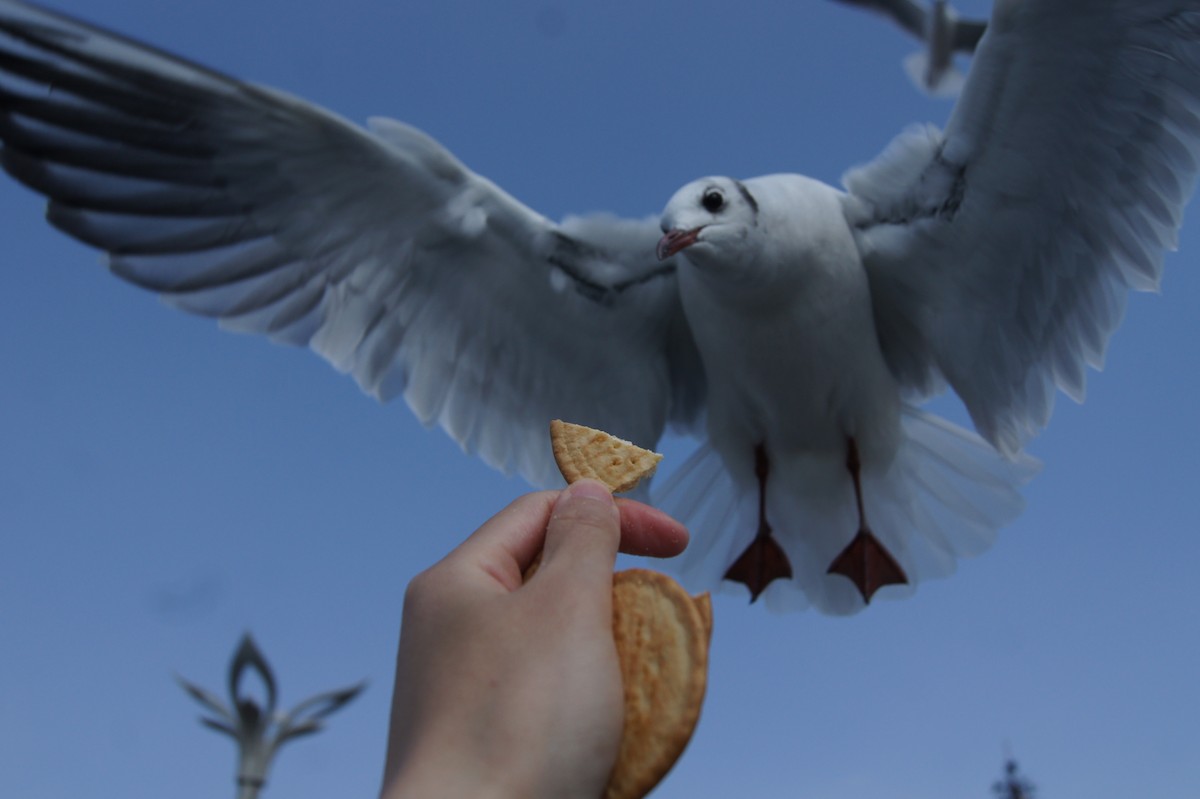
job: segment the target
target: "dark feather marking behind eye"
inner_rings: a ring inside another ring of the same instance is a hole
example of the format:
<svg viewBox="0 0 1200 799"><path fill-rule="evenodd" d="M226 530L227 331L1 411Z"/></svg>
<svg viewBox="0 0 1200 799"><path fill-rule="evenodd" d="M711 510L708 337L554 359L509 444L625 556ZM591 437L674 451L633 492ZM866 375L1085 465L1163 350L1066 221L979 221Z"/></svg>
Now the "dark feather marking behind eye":
<svg viewBox="0 0 1200 799"><path fill-rule="evenodd" d="M734 181L739 192L752 208L756 215L760 209L756 200L742 182L738 181Z"/></svg>

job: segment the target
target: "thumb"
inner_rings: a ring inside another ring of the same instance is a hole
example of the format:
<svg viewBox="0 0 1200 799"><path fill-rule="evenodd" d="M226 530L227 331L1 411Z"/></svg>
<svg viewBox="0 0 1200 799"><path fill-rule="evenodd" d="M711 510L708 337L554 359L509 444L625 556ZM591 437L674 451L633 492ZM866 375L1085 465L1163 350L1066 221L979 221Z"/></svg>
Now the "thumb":
<svg viewBox="0 0 1200 799"><path fill-rule="evenodd" d="M597 588L603 587L606 592L611 590L612 573L620 540L620 513L609 490L597 480L585 479L574 483L560 493L552 509L546 533L541 569L549 576L560 572L570 574L570 579L583 590L594 583Z"/></svg>

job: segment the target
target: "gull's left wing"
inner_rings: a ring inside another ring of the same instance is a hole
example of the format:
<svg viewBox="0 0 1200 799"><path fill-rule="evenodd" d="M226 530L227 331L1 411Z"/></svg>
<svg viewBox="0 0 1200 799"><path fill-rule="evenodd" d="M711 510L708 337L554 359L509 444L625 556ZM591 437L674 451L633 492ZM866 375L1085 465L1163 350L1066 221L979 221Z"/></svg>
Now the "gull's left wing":
<svg viewBox="0 0 1200 799"><path fill-rule="evenodd" d="M701 409L702 373L677 297L672 263L658 264L654 251L660 234L655 221L593 216L554 224L471 171L429 136L400 123L374 119L368 132L293 96L236 80L72 19L13 0L0 0L0 162L12 176L49 198L47 217L57 228L108 253L111 271L187 310L219 318L224 326L310 347L381 400L401 394L424 423L438 423L466 449L539 485L557 481L545 427L552 417L568 418L652 447L669 421L689 423Z"/></svg>
<svg viewBox="0 0 1200 799"><path fill-rule="evenodd" d="M1005 453L1013 454L1048 422L1056 385L1078 401L1083 397L1086 365L1100 368L1107 340L1120 321L1128 290L1157 288L1164 251L1174 246L1184 207L1195 182L1200 153L1200 6L1181 0L999 0L944 135L929 127L902 134L875 162L846 174L847 214L869 274L879 336L893 373L912 389L925 393L944 378L960 394L979 432Z"/></svg>

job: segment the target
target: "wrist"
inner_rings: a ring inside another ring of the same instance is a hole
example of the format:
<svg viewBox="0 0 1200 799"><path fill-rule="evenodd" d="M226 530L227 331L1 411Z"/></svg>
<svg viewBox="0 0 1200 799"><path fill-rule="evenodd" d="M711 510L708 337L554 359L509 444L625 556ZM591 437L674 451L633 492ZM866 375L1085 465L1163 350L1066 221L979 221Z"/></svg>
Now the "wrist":
<svg viewBox="0 0 1200 799"><path fill-rule="evenodd" d="M418 757L408 759L381 792L381 799L529 799L530 793L516 788L512 783L512 775L486 772L460 759L453 762L446 762L440 758Z"/></svg>
<svg viewBox="0 0 1200 799"><path fill-rule="evenodd" d="M463 774L452 771L435 774L425 772L419 773L401 773L381 792L381 799L516 799L516 795L500 790L497 786L484 784L468 779L463 779Z"/></svg>

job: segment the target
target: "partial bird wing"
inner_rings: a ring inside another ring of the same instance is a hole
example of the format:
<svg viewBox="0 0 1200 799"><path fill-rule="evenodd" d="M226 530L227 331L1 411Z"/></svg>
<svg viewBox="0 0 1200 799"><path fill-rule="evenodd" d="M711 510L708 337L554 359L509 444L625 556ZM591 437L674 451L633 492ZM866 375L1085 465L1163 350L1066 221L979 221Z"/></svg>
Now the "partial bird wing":
<svg viewBox="0 0 1200 799"><path fill-rule="evenodd" d="M546 426L555 417L585 423L651 447L669 420L686 423L699 412L702 373L678 300L672 265L655 261L656 222L593 216L553 224L470 170L427 135L397 122L374 119L369 132L294 97L238 81L85 24L11 0L0 0L0 158L8 173L49 198L48 219L66 233L108 252L112 271L187 310L220 318L224 326L310 347L381 400L401 393L423 423L438 423L459 443L497 468L518 471L536 485L557 481Z"/></svg>
<svg viewBox="0 0 1200 799"><path fill-rule="evenodd" d="M1054 2L999 1L944 135L930 127L905 132L874 162L846 174L847 212L870 278L880 340L894 373L913 390L928 392L944 377L962 398L978 430L1002 451L1012 454L1048 422L1056 385L1079 401L1085 392L1085 364L1100 368L1108 337L1120 321L1129 289L1154 290L1159 284L1163 252L1175 245L1184 205L1195 183L1200 142L1200 9L1182 0L1058 0Z"/></svg>
<svg viewBox="0 0 1200 799"><path fill-rule="evenodd" d="M974 51L987 26L986 21L960 18L950 6L930 8L913 0L834 0L843 4L858 6L889 17L911 35L921 41L926 41L930 34L930 13L946 14L950 22L951 36L947 46L951 52L970 53Z"/></svg>
<svg viewBox="0 0 1200 799"><path fill-rule="evenodd" d="M987 22L983 20L957 18L954 25L951 47L955 52L974 53L987 27Z"/></svg>
<svg viewBox="0 0 1200 799"><path fill-rule="evenodd" d="M835 0L844 4L858 6L889 17L910 34L920 40L924 40L926 36L928 10L926 6L914 0Z"/></svg>

